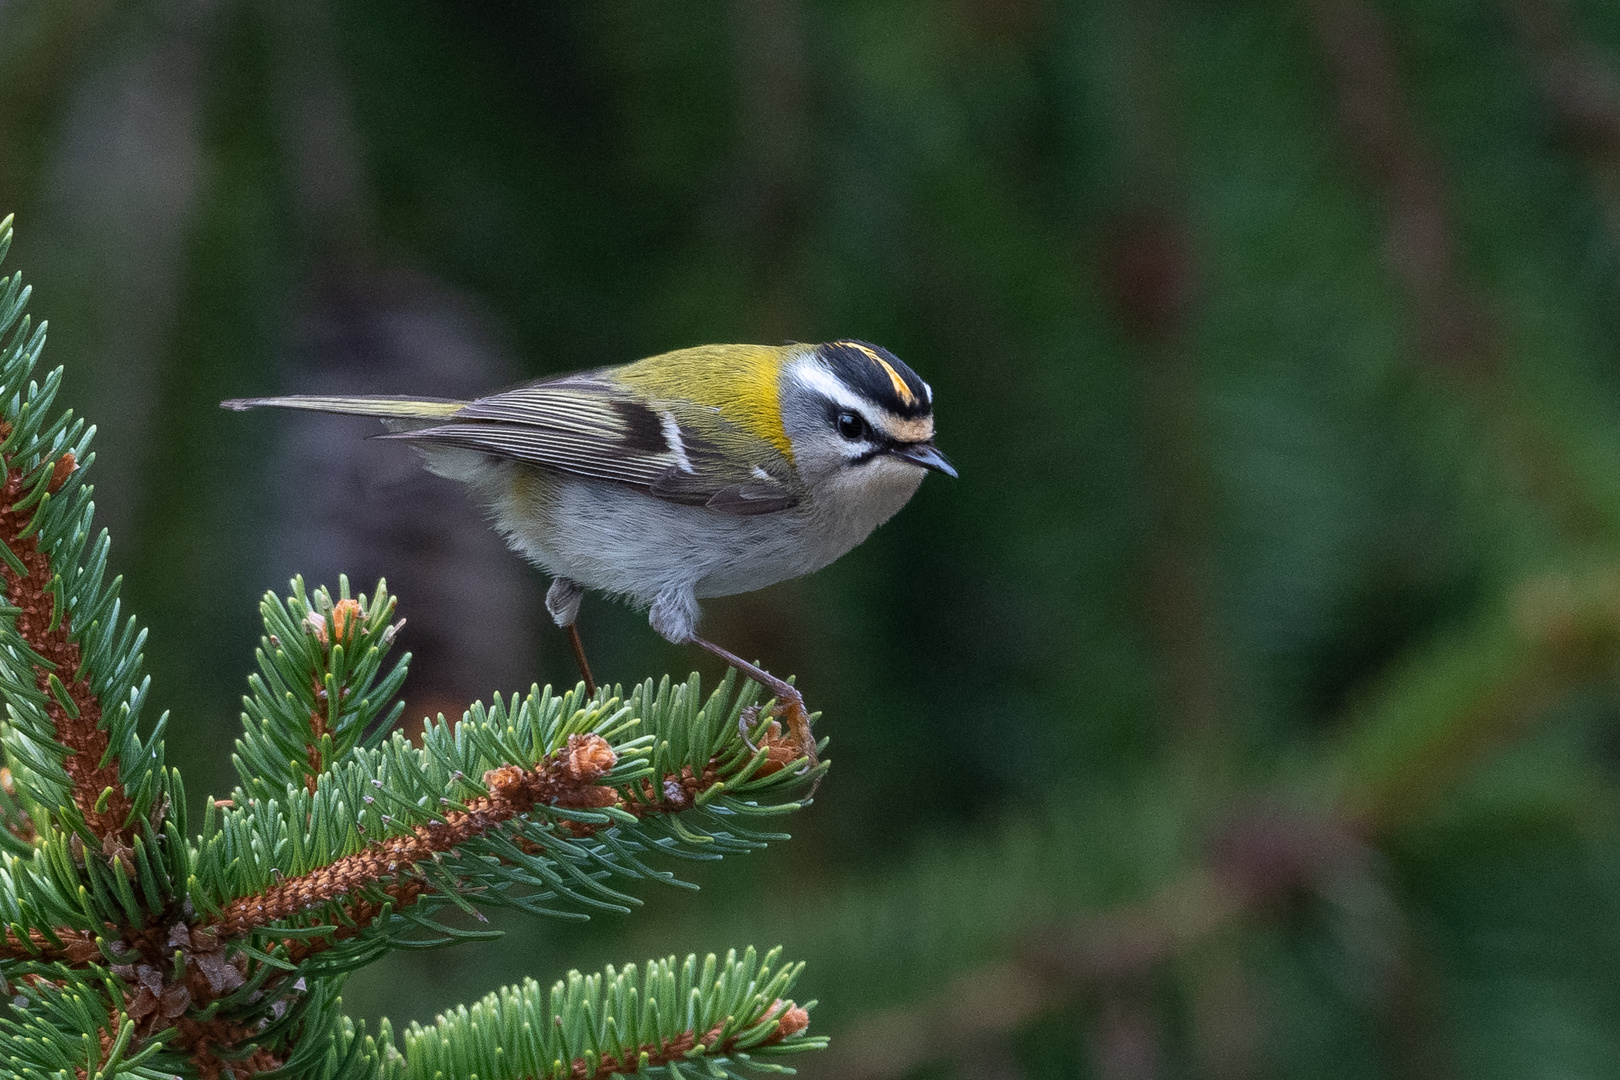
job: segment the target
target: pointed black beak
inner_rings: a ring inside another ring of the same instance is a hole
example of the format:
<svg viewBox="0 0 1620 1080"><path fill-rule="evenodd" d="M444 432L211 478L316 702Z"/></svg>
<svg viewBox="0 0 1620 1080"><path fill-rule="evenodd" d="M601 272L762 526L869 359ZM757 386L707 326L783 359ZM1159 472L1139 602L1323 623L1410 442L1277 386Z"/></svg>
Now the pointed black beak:
<svg viewBox="0 0 1620 1080"><path fill-rule="evenodd" d="M918 442L895 445L889 452L894 456L933 471L939 472L955 479L958 475L956 470L931 442Z"/></svg>

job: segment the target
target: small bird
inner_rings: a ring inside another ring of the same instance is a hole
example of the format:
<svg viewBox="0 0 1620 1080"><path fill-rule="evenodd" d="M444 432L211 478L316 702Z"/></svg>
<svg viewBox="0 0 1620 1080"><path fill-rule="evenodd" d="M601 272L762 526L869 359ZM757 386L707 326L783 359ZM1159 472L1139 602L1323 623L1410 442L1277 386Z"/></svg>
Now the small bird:
<svg viewBox="0 0 1620 1080"><path fill-rule="evenodd" d="M932 389L892 353L862 341L844 340L816 345L708 345L673 351L632 363L556 377L470 401L388 396L288 396L225 401L223 407L239 411L264 406L376 417L390 430L376 438L405 440L424 454L429 471L468 484L512 547L553 577L545 603L555 622L567 631L587 689L596 690L574 622L587 589L615 595L647 609L652 628L672 642L697 644L769 689L812 768L817 754L802 696L791 684L698 635L699 599L747 592L818 570L853 548L909 501L927 471L958 475L935 446Z"/></svg>

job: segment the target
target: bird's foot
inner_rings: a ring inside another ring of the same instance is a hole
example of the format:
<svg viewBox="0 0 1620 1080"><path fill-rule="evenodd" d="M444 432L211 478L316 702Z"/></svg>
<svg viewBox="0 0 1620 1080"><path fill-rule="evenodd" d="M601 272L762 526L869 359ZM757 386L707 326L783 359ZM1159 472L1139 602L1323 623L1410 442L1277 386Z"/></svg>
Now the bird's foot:
<svg viewBox="0 0 1620 1080"><path fill-rule="evenodd" d="M801 772L811 772L819 763L816 742L802 697L789 686L788 692L781 694L771 711L771 720L757 746L750 735L758 727L762 706L750 705L741 710L738 721L739 734L751 751L757 753L764 749L777 769L800 757L807 763ZM785 726L787 737L782 737Z"/></svg>
<svg viewBox="0 0 1620 1080"><path fill-rule="evenodd" d="M785 725L789 734L806 762L803 772L809 772L815 769L819 762L817 747L808 712L805 708L803 699L797 690L791 690L779 699L774 712Z"/></svg>
<svg viewBox="0 0 1620 1080"><path fill-rule="evenodd" d="M775 722L761 743L769 751L785 753L797 750L787 761L801 757L807 762L803 772L813 772L820 763L816 743L802 696L794 686L715 644L691 633L687 637L670 640L689 640L718 657L738 672L771 691L777 701L773 713L785 727L792 740L777 741L782 729ZM757 754L760 748L750 739L750 730L757 727L759 714L758 708L750 707L745 709L739 719L742 736L749 747ZM654 603L654 626L658 627L657 617L660 602ZM778 761L777 768L787 762Z"/></svg>

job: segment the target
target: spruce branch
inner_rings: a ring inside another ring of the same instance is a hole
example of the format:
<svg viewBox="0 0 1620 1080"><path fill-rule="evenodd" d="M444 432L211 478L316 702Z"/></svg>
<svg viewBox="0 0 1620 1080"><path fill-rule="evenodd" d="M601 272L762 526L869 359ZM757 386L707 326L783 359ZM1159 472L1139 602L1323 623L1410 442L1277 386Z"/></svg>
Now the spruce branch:
<svg viewBox="0 0 1620 1080"><path fill-rule="evenodd" d="M174 1072L155 1062L162 1044L136 1045L134 1024L108 1011L106 1001L118 997L118 988L110 978L87 981L33 979L12 986L13 999L0 1014L0 1060L5 1062L8 1076L23 1080L110 1080L173 1080Z"/></svg>
<svg viewBox="0 0 1620 1080"><path fill-rule="evenodd" d="M1001 943L1001 956L955 976L920 1001L869 1014L838 1039L832 1056L819 1067L840 1080L899 1080L931 1062L1001 1039L1090 992L1103 992L1139 983L1166 963L1259 916L1295 890L1312 888L1355 863L1363 852L1337 822L1254 820L1238 822L1212 845L1206 863L1186 869L1137 902L1086 916L1042 922Z"/></svg>
<svg viewBox="0 0 1620 1080"><path fill-rule="evenodd" d="M263 600L264 634L234 756L241 781L228 799L208 800L201 833L188 843L183 782L163 764L162 718L144 743L137 730L148 687L141 673L144 631L120 614L117 580L103 582L109 539L91 534L89 428L51 407L62 372L28 382L44 340L22 314L28 293L16 275L0 279L0 689L7 709L0 740L0 988L0 1062L25 1080L243 1080L260 1075L313 1080L402 1080L413 1073L385 1021L374 1038L342 1014L341 977L392 948L418 948L489 935L436 921L447 906L473 914L493 905L567 918L637 904L613 879L678 880L652 863L667 856L706 859L754 850L779 837L754 823L796 808L827 766L798 772L798 747L754 704L758 688L729 678L705 699L697 679L598 693L541 691L472 706L458 723L431 722L417 744L390 730L408 657L385 664L400 623L385 585L353 598L348 583ZM748 1064L775 1070L774 1055L821 1045L804 1034L807 1012L782 998L799 969L743 960L652 964L638 987L634 968L569 982L559 1014L530 1015L504 998L482 1007L545 1030L544 1043L564 1054L554 1075L590 1080L657 1067L681 1076L701 1061L711 1077ZM448 1021L417 1042L457 1061L487 1048L476 1030ZM9 219L0 224L0 257L10 242Z"/></svg>
<svg viewBox="0 0 1620 1080"><path fill-rule="evenodd" d="M454 810L441 819L416 826L410 833L368 846L318 869L227 904L212 926L226 936L238 936L380 883L396 906L412 905L430 884L420 865L484 835L542 803L561 809L589 809L611 804L617 796L595 782L616 764L616 756L606 740L595 734L570 736L570 746L549 756L534 769L526 771L510 765L488 771L483 779L490 794L467 802L465 810Z"/></svg>
<svg viewBox="0 0 1620 1080"><path fill-rule="evenodd" d="M812 1002L802 1007L784 998L804 965L778 963L779 949L760 959L750 947L743 956L670 958L584 976L574 971L547 993L533 980L503 989L469 1008L464 1006L428 1027L414 1024L405 1034L407 1080L476 1075L481 1080L608 1080L612 1076L662 1068L674 1077L734 1077L742 1069L788 1072L775 1058L826 1045L826 1038L806 1035Z"/></svg>
<svg viewBox="0 0 1620 1080"><path fill-rule="evenodd" d="M37 703L49 717L54 740L69 751L62 761L70 783L69 793L95 836L127 842L133 806L119 779L116 758L111 758L109 738L101 725L101 705L84 677L64 681L57 672L79 673L83 664L80 647L59 607L51 561L34 534L32 507L24 502L32 487L30 470L14 464L14 455L4 455L5 479L0 488L0 538L12 555L0 568L15 633L32 654L31 673L39 696ZM44 489L49 495L63 464L72 472L73 451L69 451L50 466Z"/></svg>
<svg viewBox="0 0 1620 1080"><path fill-rule="evenodd" d="M266 632L256 656L260 672L249 678L250 695L244 699L244 736L237 741L233 762L241 779L240 797L275 797L292 783L314 793L319 775L372 733L370 743L375 746L404 709L404 702L392 702L404 680L410 655L404 656L383 676L382 663L402 622L391 621L397 603L380 580L372 598L351 599L347 576L341 576L337 600L323 586L310 597L301 578L292 580L292 594L284 600L268 592L260 605Z"/></svg>
<svg viewBox="0 0 1620 1080"><path fill-rule="evenodd" d="M166 802L160 741L141 744L136 731L147 685L139 680L143 634L132 622L119 627L118 581L103 582L109 543L104 530L92 543L90 490L84 483L92 429L52 407L62 376L58 367L40 383L28 381L44 345L45 325L33 331L24 311L30 292L16 273L0 280L0 580L6 603L0 611L0 688L7 701L7 722L0 734L13 780L36 810L59 816L88 845L110 858L121 857L141 830L136 820ZM10 217L0 224L0 259L10 246Z"/></svg>
<svg viewBox="0 0 1620 1080"><path fill-rule="evenodd" d="M0 850L16 853L25 853L31 850L32 842L38 835L32 820L19 798L17 787L9 768L0 766Z"/></svg>
<svg viewBox="0 0 1620 1080"><path fill-rule="evenodd" d="M527 698L475 705L461 722L428 724L419 747L397 733L379 748L358 747L320 777L314 794L290 782L280 799L243 796L230 807L210 804L194 863L228 873L206 872L193 883L191 898L212 931L228 938L254 936L256 947L281 948L283 958L299 963L346 942L342 956L324 958L322 968L362 961L381 942L404 948L427 929L444 941L463 935L425 920L447 904L507 905L540 914L573 914L558 904L624 910L637 901L603 883L606 876L676 880L644 863L646 853L708 858L757 848L780 836L749 829L743 821L790 811L812 777L788 768L798 750L774 725L758 736L758 751L749 749L735 725L758 691L729 677L705 702L695 675L687 684L638 685L625 699L604 691L588 701L578 689L559 695L536 688Z"/></svg>
<svg viewBox="0 0 1620 1080"><path fill-rule="evenodd" d="M1602 565L1527 576L1468 622L1393 665L1384 683L1347 714L1343 743L1335 750L1339 813L1363 835L1376 835L1417 817L1481 761L1546 715L1550 706L1581 685L1614 678L1620 669L1620 566Z"/></svg>
<svg viewBox="0 0 1620 1080"><path fill-rule="evenodd" d="M1549 707L1583 685L1612 680L1620 669L1620 567L1601 565L1527 577L1460 627L1404 657L1333 726L1343 730L1331 752L1332 799L1312 810L1280 790L1276 804L1296 809L1239 818L1208 843L1205 857L1139 901L1094 914L1023 927L993 944L1001 955L953 978L922 1000L865 1016L837 1041L835 1051L817 1067L842 1080L897 1080L957 1050L1004 1038L1085 993L1138 983L1166 964L1240 926L1263 921L1297 894L1344 895L1344 880L1368 881L1368 852L1428 812L1460 779L1554 711ZM941 931L931 926L925 936L928 949L937 949Z"/></svg>
<svg viewBox="0 0 1620 1080"><path fill-rule="evenodd" d="M314 794L291 782L280 800L245 797L237 807L209 806L193 865L230 870L194 878L191 898L202 919L191 931L188 970L200 967L208 983L190 978L188 1006L214 1006L212 1022L180 1034L192 1046L235 1042L268 1001L280 1001L290 1023L317 1005L299 987L321 984L391 948L431 946L479 935L432 920L445 906L505 905L540 914L573 914L565 904L625 909L636 900L604 884L611 875L676 881L642 861L652 851L706 858L758 848L775 836L744 827L736 820L781 813L798 806L789 797L816 778L788 768L798 747L773 725L750 750L736 723L758 692L750 683L736 693L732 676L704 701L696 675L685 684L640 685L627 697L535 690L526 698L473 707L459 724L432 723L417 747L397 732L381 748L353 747L347 759L320 775ZM692 1044L724 1056L744 1045L723 1034L704 1043L705 1027ZM253 857L275 852L278 866ZM235 883L235 895L211 890Z"/></svg>

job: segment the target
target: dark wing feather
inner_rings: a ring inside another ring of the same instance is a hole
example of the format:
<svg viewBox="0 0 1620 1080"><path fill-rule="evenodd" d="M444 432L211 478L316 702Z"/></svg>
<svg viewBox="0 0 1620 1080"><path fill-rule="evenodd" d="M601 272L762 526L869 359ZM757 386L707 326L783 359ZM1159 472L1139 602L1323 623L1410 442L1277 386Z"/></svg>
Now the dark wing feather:
<svg viewBox="0 0 1620 1080"><path fill-rule="evenodd" d="M769 445L728 426L723 432L733 452L726 453L679 422L677 410L660 410L637 401L608 377L594 373L536 384L471 402L441 424L382 436L423 444L456 447L523 461L583 477L627 484L669 501L709 507L717 512L742 516L775 512L796 505L800 499L790 465ZM768 476L762 478L738 461L764 460Z"/></svg>
<svg viewBox="0 0 1620 1080"><path fill-rule="evenodd" d="M749 516L773 513L795 506L800 499L778 483L755 480L747 483L732 485L718 490L704 505L715 511L740 516Z"/></svg>

